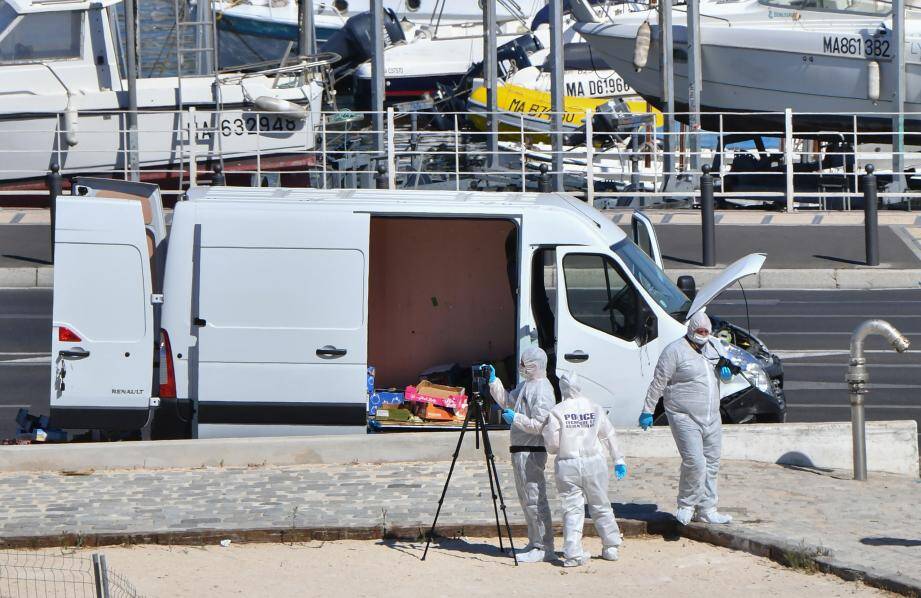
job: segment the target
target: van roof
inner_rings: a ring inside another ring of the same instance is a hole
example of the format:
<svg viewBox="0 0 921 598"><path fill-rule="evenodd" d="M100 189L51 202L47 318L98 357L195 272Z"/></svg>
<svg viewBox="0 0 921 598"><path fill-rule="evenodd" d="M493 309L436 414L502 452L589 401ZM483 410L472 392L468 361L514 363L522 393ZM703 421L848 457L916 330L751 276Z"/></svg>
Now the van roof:
<svg viewBox="0 0 921 598"><path fill-rule="evenodd" d="M274 203L305 202L326 208L343 207L381 214L429 214L486 213L503 214L518 213L528 209L545 209L577 212L595 225L606 238L619 241L625 236L622 230L601 212L568 194L558 193L486 192L481 191L353 189L349 190L329 189L203 186L190 189L186 195L189 201L216 201L231 203Z"/></svg>

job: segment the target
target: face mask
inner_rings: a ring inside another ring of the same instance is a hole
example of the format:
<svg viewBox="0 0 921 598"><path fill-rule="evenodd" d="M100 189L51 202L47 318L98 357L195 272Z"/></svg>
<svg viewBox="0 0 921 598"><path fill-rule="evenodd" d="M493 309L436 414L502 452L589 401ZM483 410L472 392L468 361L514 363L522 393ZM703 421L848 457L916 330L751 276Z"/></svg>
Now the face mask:
<svg viewBox="0 0 921 598"><path fill-rule="evenodd" d="M519 371L519 376L522 380L527 378L527 371L525 367L525 366L520 364L519 366L518 373Z"/></svg>
<svg viewBox="0 0 921 598"><path fill-rule="evenodd" d="M707 341L710 335L701 335L696 333L689 334L689 337L693 342L699 346L704 345Z"/></svg>

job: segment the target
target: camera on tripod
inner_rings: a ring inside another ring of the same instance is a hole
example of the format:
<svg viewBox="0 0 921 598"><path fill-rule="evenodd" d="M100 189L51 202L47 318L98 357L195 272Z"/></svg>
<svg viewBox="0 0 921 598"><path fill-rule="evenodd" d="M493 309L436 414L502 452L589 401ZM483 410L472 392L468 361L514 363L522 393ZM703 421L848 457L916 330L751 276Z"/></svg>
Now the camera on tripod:
<svg viewBox="0 0 921 598"><path fill-rule="evenodd" d="M488 394L489 381L491 376L491 367L487 364L479 364L471 367L472 375L471 396L475 396L477 392L485 398Z"/></svg>

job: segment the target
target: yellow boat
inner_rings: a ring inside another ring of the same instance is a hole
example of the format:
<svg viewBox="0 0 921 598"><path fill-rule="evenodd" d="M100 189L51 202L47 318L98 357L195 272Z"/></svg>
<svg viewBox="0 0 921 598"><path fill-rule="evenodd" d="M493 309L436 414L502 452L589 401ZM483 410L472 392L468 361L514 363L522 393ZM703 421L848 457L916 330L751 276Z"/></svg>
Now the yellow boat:
<svg viewBox="0 0 921 598"><path fill-rule="evenodd" d="M551 101L549 93L511 84L500 84L497 90L497 103L499 111L499 128L504 134L500 137L512 141L520 139L522 127L527 134L528 142L548 141L551 122ZM563 133L574 133L584 125L585 115L588 110L598 112L609 101L603 98L564 96ZM481 86L473 90L468 99L469 119L478 130L486 130L486 88ZM655 113L655 124L657 128L662 126L663 120L661 113L642 99L629 99L624 101L632 114Z"/></svg>

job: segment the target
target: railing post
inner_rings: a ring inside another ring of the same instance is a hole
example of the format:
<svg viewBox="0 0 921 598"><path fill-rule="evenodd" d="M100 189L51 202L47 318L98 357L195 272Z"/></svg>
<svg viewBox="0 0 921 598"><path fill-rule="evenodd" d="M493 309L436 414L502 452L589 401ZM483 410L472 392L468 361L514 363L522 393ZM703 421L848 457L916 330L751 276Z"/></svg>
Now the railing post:
<svg viewBox="0 0 921 598"><path fill-rule="evenodd" d="M389 176L387 172L387 168L383 165L379 165L377 169L377 174L375 177L375 185L377 189L389 189Z"/></svg>
<svg viewBox="0 0 921 598"><path fill-rule="evenodd" d="M589 206L594 206L594 158L593 135L593 112L590 107L585 113L586 133L586 170L587 202Z"/></svg>
<svg viewBox="0 0 921 598"><path fill-rule="evenodd" d="M392 190L396 189L396 173L395 152L394 129L394 112L393 107L388 107L386 114L386 143L387 161L388 189Z"/></svg>
<svg viewBox="0 0 921 598"><path fill-rule="evenodd" d="M714 208L713 179L711 175L711 165L705 164L702 168L702 174L700 178L700 194L702 227L702 258L703 266L708 267L712 267L716 265L715 254L715 223Z"/></svg>
<svg viewBox="0 0 921 598"><path fill-rule="evenodd" d="M62 189L62 178L60 174L60 165L56 162L51 165L50 173L47 176L47 186L49 191L50 203L50 233L51 255L51 263L54 264L55 227L56 219L56 200L61 195Z"/></svg>
<svg viewBox="0 0 921 598"><path fill-rule="evenodd" d="M792 109L788 108L785 111L785 141L784 145L786 182L785 186L786 206L787 212L794 212L794 189L793 138L793 128Z"/></svg>
<svg viewBox="0 0 921 598"><path fill-rule="evenodd" d="M93 553L92 557L94 581L95 598L109 598L109 593L106 558L104 554Z"/></svg>
<svg viewBox="0 0 921 598"><path fill-rule="evenodd" d="M197 159L196 142L197 134L196 111L196 107L189 107L188 139L189 173L189 182L191 188L197 185Z"/></svg>
<svg viewBox="0 0 921 598"><path fill-rule="evenodd" d="M863 191L864 201L866 265L871 266L879 266L879 258L878 221L877 207L878 199L877 178L874 174L874 167L869 163L866 167L866 174L863 178Z"/></svg>

